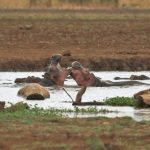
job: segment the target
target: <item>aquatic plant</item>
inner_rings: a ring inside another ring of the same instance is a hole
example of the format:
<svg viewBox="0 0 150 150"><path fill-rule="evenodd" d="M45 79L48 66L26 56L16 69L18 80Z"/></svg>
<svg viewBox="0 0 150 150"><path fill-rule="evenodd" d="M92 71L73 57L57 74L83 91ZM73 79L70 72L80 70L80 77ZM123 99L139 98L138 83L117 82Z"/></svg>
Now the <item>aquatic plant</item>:
<svg viewBox="0 0 150 150"><path fill-rule="evenodd" d="M111 98L107 98L104 100L104 104L106 105L117 106L136 106L137 105L136 102L133 97L115 97Z"/></svg>
<svg viewBox="0 0 150 150"><path fill-rule="evenodd" d="M106 109L98 109L95 105L94 107L90 106L92 107L84 108L75 107L75 112L78 113L102 113L113 112Z"/></svg>

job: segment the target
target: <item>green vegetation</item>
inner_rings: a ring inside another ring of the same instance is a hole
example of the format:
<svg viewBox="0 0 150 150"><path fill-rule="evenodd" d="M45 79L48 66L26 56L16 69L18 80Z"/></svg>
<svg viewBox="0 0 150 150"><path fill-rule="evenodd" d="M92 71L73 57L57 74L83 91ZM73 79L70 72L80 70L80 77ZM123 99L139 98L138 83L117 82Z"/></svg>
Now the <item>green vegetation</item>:
<svg viewBox="0 0 150 150"><path fill-rule="evenodd" d="M21 119L23 115L25 119L26 118L31 118L31 120L36 116L38 116L38 118L41 118L46 116L51 118L55 117L65 117L72 113L81 114L87 113L88 114L105 113L110 112L112 112L106 109L98 109L97 106L93 106L86 108L78 107L74 107L74 109L62 109L50 108L45 110L41 108L38 108L35 104L35 107L34 108L30 108L26 105L28 104L19 103L9 108L3 110L0 114L0 118L6 119L14 117L12 118L17 119ZM104 105L115 106L132 106L136 107L137 105L135 99L131 97L115 97L113 98L109 98L105 99L103 103Z"/></svg>
<svg viewBox="0 0 150 150"><path fill-rule="evenodd" d="M92 107L85 108L81 108L77 107L76 106L74 112L77 113L82 113L80 114L85 113L104 113L111 112L109 110L105 109L97 109L96 105L95 107L90 106Z"/></svg>
<svg viewBox="0 0 150 150"><path fill-rule="evenodd" d="M103 142L102 142L98 137L96 138L92 139L94 138L87 140L87 142L93 150L106 150L106 148Z"/></svg>
<svg viewBox="0 0 150 150"><path fill-rule="evenodd" d="M53 118L61 118L66 117L70 114L72 113L79 114L86 114L84 113L91 114L100 113L104 113L111 112L105 109L97 109L96 107L82 108L75 107L74 110L68 109L60 109L50 108L45 110L40 108L34 107L36 108L27 108L23 106L18 106L20 107L15 107L15 109L12 107L3 110L0 114L0 119L5 120L12 118L17 119L22 119L22 115L23 116L25 120L32 120L36 118L37 115L39 117L37 118L42 118L46 116L46 117Z"/></svg>
<svg viewBox="0 0 150 150"><path fill-rule="evenodd" d="M105 150L111 149L118 150L136 150L138 149L149 150L149 140L150 122L136 122L129 117L119 118L110 119L102 117L90 118L73 118L73 119L66 117L64 118L60 110L53 109L47 110L43 110L38 108L28 109L22 107L22 108L15 110L6 109L6 110L0 112L0 134L4 136L0 137L1 148L5 149L18 150L22 149L26 150L45 149L62 149L69 150L76 149L80 150L83 149L96 150L100 149Z"/></svg>
<svg viewBox="0 0 150 150"><path fill-rule="evenodd" d="M53 110L54 109L44 110L39 108L35 108L37 107L31 109L27 108L29 109L22 107L18 107L15 109L5 109L5 110L0 112L0 119L3 120L8 120L12 118L15 120L23 120L29 122L32 122L33 120L35 121L37 119L41 119L45 117L45 116L51 118L57 118L62 117L62 115L61 111ZM23 119L22 118L23 116Z"/></svg>
<svg viewBox="0 0 150 150"><path fill-rule="evenodd" d="M105 100L104 101L105 106L106 105L117 106L136 106L137 105L135 99L132 97L114 97L112 98L108 98Z"/></svg>

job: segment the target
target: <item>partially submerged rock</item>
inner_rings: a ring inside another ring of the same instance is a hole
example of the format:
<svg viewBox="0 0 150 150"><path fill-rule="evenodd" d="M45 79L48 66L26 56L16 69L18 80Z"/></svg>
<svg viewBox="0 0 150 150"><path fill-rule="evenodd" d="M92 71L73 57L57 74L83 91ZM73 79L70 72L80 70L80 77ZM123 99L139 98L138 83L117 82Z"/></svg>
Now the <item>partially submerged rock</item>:
<svg viewBox="0 0 150 150"><path fill-rule="evenodd" d="M5 106L5 102L4 101L0 101L0 110L3 110Z"/></svg>
<svg viewBox="0 0 150 150"><path fill-rule="evenodd" d="M135 94L134 93L134 97L137 101L138 105L142 107L149 106L150 106L150 89L146 89L148 90L144 90L139 92Z"/></svg>
<svg viewBox="0 0 150 150"><path fill-rule="evenodd" d="M50 96L49 91L44 87L39 84L35 83L31 83L33 84L29 84L25 86L18 91L18 96L20 96L24 97L28 100L44 100L45 98L49 98Z"/></svg>

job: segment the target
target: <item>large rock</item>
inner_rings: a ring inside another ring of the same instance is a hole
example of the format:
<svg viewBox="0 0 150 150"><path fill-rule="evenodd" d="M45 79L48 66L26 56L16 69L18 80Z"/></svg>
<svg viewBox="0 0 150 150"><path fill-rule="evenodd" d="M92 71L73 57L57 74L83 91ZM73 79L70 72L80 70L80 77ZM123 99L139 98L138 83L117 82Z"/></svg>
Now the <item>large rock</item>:
<svg viewBox="0 0 150 150"><path fill-rule="evenodd" d="M45 98L49 98L50 96L49 91L44 87L39 84L35 83L31 83L33 84L29 84L25 86L18 91L18 95L21 96L25 97L27 100L44 100Z"/></svg>
<svg viewBox="0 0 150 150"><path fill-rule="evenodd" d="M146 106L150 106L150 89L146 89L148 90L144 90L139 92L135 94L134 93L134 97L137 101L139 106L143 107Z"/></svg>

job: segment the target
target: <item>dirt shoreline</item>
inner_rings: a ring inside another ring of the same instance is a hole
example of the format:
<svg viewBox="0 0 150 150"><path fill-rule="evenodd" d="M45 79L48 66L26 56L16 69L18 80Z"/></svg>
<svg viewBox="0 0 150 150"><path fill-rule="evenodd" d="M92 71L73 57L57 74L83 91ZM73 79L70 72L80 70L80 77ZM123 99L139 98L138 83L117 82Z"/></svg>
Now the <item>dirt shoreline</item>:
<svg viewBox="0 0 150 150"><path fill-rule="evenodd" d="M55 53L64 54L69 52L72 56L65 56L62 62L63 67L70 66L71 62L75 60L79 61L92 70L100 71L104 70L131 71L135 71L150 70L150 65L149 61L150 55L150 10L117 10L78 10L35 10L30 11L27 9L23 10L9 10L1 11L0 18L0 71L41 71L48 65L50 56Z"/></svg>
<svg viewBox="0 0 150 150"><path fill-rule="evenodd" d="M71 63L76 60L80 62L85 66L89 68L90 70L95 71L149 71L150 69L150 65L149 58L129 58L123 59L109 58L95 59L89 58L85 60L83 58L73 57L66 57L62 60L64 60L64 62L62 62L62 66L66 67L71 66ZM16 59L8 60L0 62L0 71L40 71L44 71L46 67L49 64L50 60L49 58L45 58L47 59L33 60L28 60Z"/></svg>
<svg viewBox="0 0 150 150"><path fill-rule="evenodd" d="M150 123L149 121L137 122L132 119L128 117L118 118L120 117L114 118L97 117L93 118L70 118L62 116L61 117L62 113L57 110L45 110L45 111L36 108L32 109L19 109L13 106L13 109L9 109L5 111L1 111L0 116L0 134L2 135L0 138L0 150L18 150L22 149L35 150L58 150L62 149L83 150L83 149L90 150L111 150L136 150L140 149L145 150L149 150L149 139Z"/></svg>

